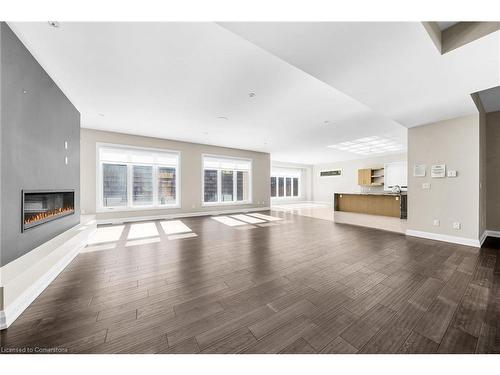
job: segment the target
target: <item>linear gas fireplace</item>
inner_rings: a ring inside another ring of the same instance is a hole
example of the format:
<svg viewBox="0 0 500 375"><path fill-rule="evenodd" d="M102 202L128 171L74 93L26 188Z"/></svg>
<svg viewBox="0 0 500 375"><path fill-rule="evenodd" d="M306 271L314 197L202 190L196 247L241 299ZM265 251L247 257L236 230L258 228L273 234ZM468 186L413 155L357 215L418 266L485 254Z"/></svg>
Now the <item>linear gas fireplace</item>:
<svg viewBox="0 0 500 375"><path fill-rule="evenodd" d="M74 190L46 191L34 191L22 190L22 231L29 229L34 227L62 217L74 214Z"/></svg>

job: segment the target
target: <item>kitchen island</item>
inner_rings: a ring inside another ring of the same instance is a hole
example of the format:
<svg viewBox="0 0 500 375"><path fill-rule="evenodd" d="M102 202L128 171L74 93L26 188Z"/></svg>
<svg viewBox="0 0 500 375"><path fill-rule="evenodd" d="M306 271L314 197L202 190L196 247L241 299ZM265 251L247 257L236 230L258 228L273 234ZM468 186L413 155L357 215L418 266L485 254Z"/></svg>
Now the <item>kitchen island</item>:
<svg viewBox="0 0 500 375"><path fill-rule="evenodd" d="M405 191L400 193L334 193L334 210L339 211L359 213L365 214L395 217L402 219L407 219L407 195Z"/></svg>

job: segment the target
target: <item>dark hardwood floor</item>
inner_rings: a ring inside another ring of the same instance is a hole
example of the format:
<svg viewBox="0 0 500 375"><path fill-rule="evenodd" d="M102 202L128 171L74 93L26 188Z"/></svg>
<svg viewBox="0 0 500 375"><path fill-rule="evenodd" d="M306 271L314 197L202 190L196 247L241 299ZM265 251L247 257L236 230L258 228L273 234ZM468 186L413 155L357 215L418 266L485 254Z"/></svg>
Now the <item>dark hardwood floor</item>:
<svg viewBox="0 0 500 375"><path fill-rule="evenodd" d="M490 242L480 250L464 246L408 237L402 235L279 212L271 212L285 220L258 224L229 227L208 217L181 219L198 236L189 238L168 239L159 222L153 222L160 235L143 244L131 243L127 239L133 224L127 224L117 241L91 248L96 251L81 253L9 328L1 332L1 344L4 349L23 347L46 351L82 353L500 353L500 280L497 244Z"/></svg>

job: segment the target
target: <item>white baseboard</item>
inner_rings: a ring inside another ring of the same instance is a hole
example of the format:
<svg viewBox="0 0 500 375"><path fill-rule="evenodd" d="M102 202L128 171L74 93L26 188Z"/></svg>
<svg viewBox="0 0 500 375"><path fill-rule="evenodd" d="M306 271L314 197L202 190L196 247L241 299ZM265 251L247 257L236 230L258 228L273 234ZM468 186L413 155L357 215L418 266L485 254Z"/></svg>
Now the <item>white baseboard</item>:
<svg viewBox="0 0 500 375"><path fill-rule="evenodd" d="M165 219L166 220L189 217L211 216L216 215L221 215L237 213L253 212L258 211L266 211L272 209L269 207L253 207L251 208L245 208L226 210L199 211L195 212L179 213L159 215L144 216L136 217L132 216L116 218L102 219L98 219L97 222L98 225L105 224L120 224L130 222L148 221Z"/></svg>
<svg viewBox="0 0 500 375"><path fill-rule="evenodd" d="M488 237L500 238L500 231L492 230L485 230L481 238L481 244L483 244L483 243L486 239Z"/></svg>
<svg viewBox="0 0 500 375"><path fill-rule="evenodd" d="M486 234L487 237L491 237L500 238L500 231L489 230L485 230Z"/></svg>
<svg viewBox="0 0 500 375"><path fill-rule="evenodd" d="M479 248L481 245L479 239L473 239L462 237L446 235L428 232L419 231L413 230L406 230L406 235L410 236L440 241L454 243L462 245L470 246Z"/></svg>
<svg viewBox="0 0 500 375"><path fill-rule="evenodd" d="M7 306L3 313L5 319L4 326L0 324L0 329L5 329L17 319L21 314L47 287L78 254L82 247L76 247L70 252L50 269L49 269L47 273L28 289L11 304Z"/></svg>
<svg viewBox="0 0 500 375"><path fill-rule="evenodd" d="M86 246L88 239L95 231L95 225L85 226L85 230L82 230L83 225L78 225L59 236L63 236L68 232L74 232L74 236L70 237L67 241L62 244L58 243L54 251L34 264L27 268L13 279L9 280L3 285L5 298L13 288L16 297L4 306L4 310L0 310L0 330L8 328L24 311L49 285L79 253L82 248ZM19 261L22 265L21 267L25 267L26 260L20 259L7 264L10 268L19 267L14 263ZM17 295L19 285L29 285Z"/></svg>
<svg viewBox="0 0 500 375"><path fill-rule="evenodd" d="M488 236L488 232L489 231L485 230L480 237L479 242L481 247Z"/></svg>

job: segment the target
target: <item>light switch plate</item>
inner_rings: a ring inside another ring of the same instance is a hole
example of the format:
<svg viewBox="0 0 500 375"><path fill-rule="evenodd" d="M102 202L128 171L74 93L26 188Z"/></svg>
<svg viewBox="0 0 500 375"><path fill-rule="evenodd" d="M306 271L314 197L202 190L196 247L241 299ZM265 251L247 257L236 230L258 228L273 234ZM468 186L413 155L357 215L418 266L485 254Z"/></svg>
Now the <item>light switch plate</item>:
<svg viewBox="0 0 500 375"><path fill-rule="evenodd" d="M434 219L433 224L435 226L439 226L440 224L440 220L438 219Z"/></svg>
<svg viewBox="0 0 500 375"><path fill-rule="evenodd" d="M447 173L447 177L457 177L457 171L455 170L448 170Z"/></svg>
<svg viewBox="0 0 500 375"><path fill-rule="evenodd" d="M422 189L430 189L430 183L422 183Z"/></svg>
<svg viewBox="0 0 500 375"><path fill-rule="evenodd" d="M459 222L453 222L453 229L457 230L461 229L461 223Z"/></svg>

